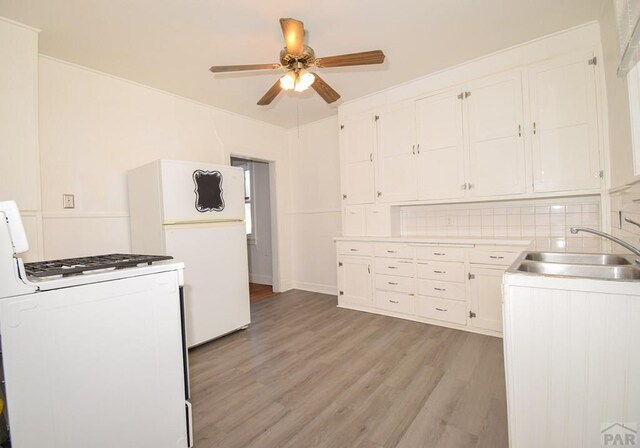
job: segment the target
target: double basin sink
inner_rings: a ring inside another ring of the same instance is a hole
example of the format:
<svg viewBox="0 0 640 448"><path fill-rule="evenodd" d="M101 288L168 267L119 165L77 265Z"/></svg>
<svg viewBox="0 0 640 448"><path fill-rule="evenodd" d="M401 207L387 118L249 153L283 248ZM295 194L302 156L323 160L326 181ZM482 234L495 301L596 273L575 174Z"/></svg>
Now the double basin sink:
<svg viewBox="0 0 640 448"><path fill-rule="evenodd" d="M553 276L589 278L624 281L640 281L640 264L636 262L637 257L632 255L600 254L570 253L540 252L525 252L516 261L510 270L516 272Z"/></svg>

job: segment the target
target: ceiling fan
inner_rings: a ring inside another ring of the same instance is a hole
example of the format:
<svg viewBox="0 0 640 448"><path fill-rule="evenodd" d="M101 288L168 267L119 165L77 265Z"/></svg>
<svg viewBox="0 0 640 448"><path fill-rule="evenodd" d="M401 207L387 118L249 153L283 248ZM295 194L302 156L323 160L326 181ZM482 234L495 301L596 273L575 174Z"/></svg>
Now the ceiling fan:
<svg viewBox="0 0 640 448"><path fill-rule="evenodd" d="M383 52L379 50L317 58L313 49L304 44L304 26L303 22L290 18L281 18L280 22L286 45L280 53L280 63L265 64L215 66L210 68L211 72L216 73L240 71L285 69L286 73L273 85L257 103L259 105L269 105L282 90L292 90L300 92L312 87L327 103L333 103L339 99L340 95L332 88L316 73L310 73L307 69L313 67L322 68L378 64L383 63L385 56Z"/></svg>

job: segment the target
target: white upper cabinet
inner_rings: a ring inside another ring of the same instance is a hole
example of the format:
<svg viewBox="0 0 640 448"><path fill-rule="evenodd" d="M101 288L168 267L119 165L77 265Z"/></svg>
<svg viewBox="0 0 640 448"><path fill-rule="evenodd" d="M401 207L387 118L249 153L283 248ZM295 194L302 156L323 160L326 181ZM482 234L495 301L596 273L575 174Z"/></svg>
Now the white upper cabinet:
<svg viewBox="0 0 640 448"><path fill-rule="evenodd" d="M416 149L414 123L414 102L408 102L389 107L379 112L375 119L377 134L377 162L376 193L380 202L392 202L412 200L417 199L416 178Z"/></svg>
<svg viewBox="0 0 640 448"><path fill-rule="evenodd" d="M595 73L591 59L593 55L589 53L582 53L572 57L553 60L529 69L531 124L533 155L534 191L541 192L597 189L601 186Z"/></svg>
<svg viewBox="0 0 640 448"><path fill-rule="evenodd" d="M373 156L374 152L374 138L373 115L369 113L364 113L345 119L341 126L341 151L342 183L343 205L373 203L375 199L374 170Z"/></svg>
<svg viewBox="0 0 640 448"><path fill-rule="evenodd" d="M467 169L468 195L472 197L484 197L519 194L526 192L525 149L523 131L523 102L521 72L517 71L490 77L470 84L464 90L464 106L467 130Z"/></svg>
<svg viewBox="0 0 640 448"><path fill-rule="evenodd" d="M464 197L465 190L464 157L464 142L462 112L462 103L459 89L451 89L435 95L418 100L415 104L415 111L417 142L416 149L418 153L417 171L418 185L418 198L422 200L433 199L433 200L452 199Z"/></svg>

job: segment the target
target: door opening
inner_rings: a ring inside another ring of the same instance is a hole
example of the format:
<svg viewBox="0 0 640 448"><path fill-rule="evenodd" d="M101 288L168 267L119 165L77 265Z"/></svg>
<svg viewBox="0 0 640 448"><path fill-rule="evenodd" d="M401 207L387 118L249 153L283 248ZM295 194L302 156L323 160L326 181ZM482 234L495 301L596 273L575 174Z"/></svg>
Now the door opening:
<svg viewBox="0 0 640 448"><path fill-rule="evenodd" d="M269 163L245 158L231 157L231 165L243 168L245 177L245 215L247 242L250 298L251 303L273 296L273 271L272 218L270 181L270 170Z"/></svg>

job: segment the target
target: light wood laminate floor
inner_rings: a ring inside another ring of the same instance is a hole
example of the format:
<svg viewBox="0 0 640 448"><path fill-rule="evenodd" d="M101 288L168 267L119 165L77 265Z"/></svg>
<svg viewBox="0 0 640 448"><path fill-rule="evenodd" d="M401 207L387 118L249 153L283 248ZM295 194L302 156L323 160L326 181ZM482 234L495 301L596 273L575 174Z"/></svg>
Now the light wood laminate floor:
<svg viewBox="0 0 640 448"><path fill-rule="evenodd" d="M377 448L382 447L485 447L498 448L507 446L506 405L502 343L501 339L393 318L337 308L335 296L299 291L290 291L252 305L252 323L249 328L190 351L191 385L196 448L351 447Z"/></svg>

